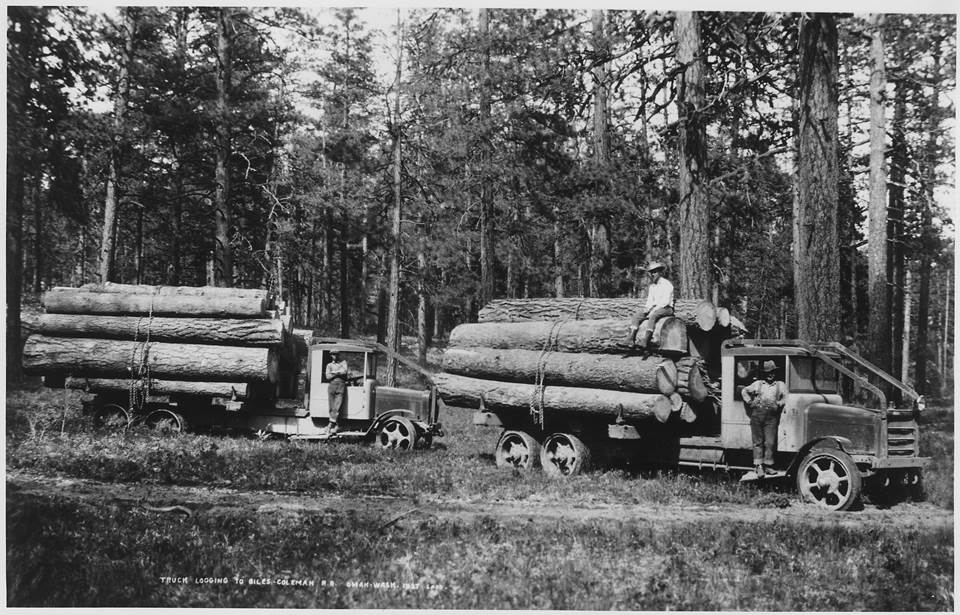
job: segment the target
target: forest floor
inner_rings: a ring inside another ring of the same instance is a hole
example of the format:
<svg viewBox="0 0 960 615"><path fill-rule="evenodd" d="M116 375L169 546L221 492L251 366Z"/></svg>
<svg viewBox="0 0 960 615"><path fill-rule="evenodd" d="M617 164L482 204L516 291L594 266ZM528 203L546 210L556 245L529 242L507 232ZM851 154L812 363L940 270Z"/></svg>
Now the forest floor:
<svg viewBox="0 0 960 615"><path fill-rule="evenodd" d="M557 481L540 473L496 469L491 452L499 431L474 427L467 412L453 411L443 418L446 435L425 451L379 451L363 444L290 442L211 434L98 433L79 411L77 393L30 387L8 392L6 452L7 606L271 607L640 610L953 610L953 410L930 410L924 419L922 453L934 457L926 473L928 501L870 502L856 512L829 513L801 503L790 485L747 485L726 474L602 467L585 475Z"/></svg>

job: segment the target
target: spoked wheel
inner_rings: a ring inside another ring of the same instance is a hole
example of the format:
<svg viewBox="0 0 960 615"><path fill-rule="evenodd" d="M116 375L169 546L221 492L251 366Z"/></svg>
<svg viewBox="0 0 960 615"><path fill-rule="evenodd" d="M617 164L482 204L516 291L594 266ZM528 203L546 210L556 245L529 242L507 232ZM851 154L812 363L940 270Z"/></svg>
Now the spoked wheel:
<svg viewBox="0 0 960 615"><path fill-rule="evenodd" d="M93 425L97 429L113 431L123 429L130 425L131 417L129 413L122 405L111 403L96 409L93 415Z"/></svg>
<svg viewBox="0 0 960 615"><path fill-rule="evenodd" d="M591 462L591 456L590 451L586 444L577 436L565 433L556 433L549 436L544 442L540 454L540 461L546 474L553 476L572 476L588 470Z"/></svg>
<svg viewBox="0 0 960 615"><path fill-rule="evenodd" d="M187 424L181 415L170 410L164 409L160 409L152 412L145 418L145 425L152 430L161 434L178 434L184 432Z"/></svg>
<svg viewBox="0 0 960 615"><path fill-rule="evenodd" d="M378 446L383 449L390 449L411 450L416 447L418 438L415 425L410 420L404 417L392 417L385 422L381 427L378 434L377 439Z"/></svg>
<svg viewBox="0 0 960 615"><path fill-rule="evenodd" d="M520 469L528 469L536 467L539 463L541 445L529 434L523 431L505 430L496 445L495 454L496 467L508 467Z"/></svg>
<svg viewBox="0 0 960 615"><path fill-rule="evenodd" d="M846 453L840 450L828 449L813 449L801 463L797 476L798 489L802 498L806 501L827 509L838 511L849 510L859 504L862 487L862 478L852 458Z"/></svg>

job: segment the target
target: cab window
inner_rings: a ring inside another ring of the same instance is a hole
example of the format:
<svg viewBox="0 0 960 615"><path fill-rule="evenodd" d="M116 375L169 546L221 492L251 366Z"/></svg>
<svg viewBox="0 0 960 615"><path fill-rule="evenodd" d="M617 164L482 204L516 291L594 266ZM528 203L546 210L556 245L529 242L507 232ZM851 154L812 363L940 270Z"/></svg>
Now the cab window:
<svg viewBox="0 0 960 615"><path fill-rule="evenodd" d="M836 393L838 389L837 384L837 374L836 370L823 362L810 357L790 357L789 391L793 392L808 393Z"/></svg>

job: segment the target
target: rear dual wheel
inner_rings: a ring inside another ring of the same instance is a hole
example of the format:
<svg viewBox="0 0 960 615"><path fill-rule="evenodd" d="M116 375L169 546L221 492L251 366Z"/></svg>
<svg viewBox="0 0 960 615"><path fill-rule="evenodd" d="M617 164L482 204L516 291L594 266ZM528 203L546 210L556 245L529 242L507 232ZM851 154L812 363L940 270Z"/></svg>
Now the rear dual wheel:
<svg viewBox="0 0 960 615"><path fill-rule="evenodd" d="M547 437L542 446L540 453L540 461L546 474L558 477L571 476L579 474L589 470L591 463L591 453L589 448L581 438L575 435L567 433L555 433Z"/></svg>
<svg viewBox="0 0 960 615"><path fill-rule="evenodd" d="M538 441L532 436L524 431L505 430L497 443L495 450L495 460L497 467L504 467L520 469L530 469L535 467L539 464L541 447Z"/></svg>

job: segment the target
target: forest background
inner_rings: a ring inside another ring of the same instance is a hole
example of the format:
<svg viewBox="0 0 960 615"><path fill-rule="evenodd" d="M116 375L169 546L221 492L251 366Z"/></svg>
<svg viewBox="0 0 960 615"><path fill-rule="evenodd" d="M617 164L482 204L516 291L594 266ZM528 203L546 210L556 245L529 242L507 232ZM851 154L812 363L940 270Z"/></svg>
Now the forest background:
<svg viewBox="0 0 960 615"><path fill-rule="evenodd" d="M44 288L104 281L269 288L287 301L298 325L339 337L374 335L397 348L401 335L415 335L418 357L493 298L551 296L640 296L645 262L664 261L681 297L710 299L738 314L754 337L799 337L855 343L867 357L932 397L953 394L954 230L956 16L937 14L666 13L635 11L544 9L400 9L391 13L392 25L379 31L366 22L370 12L348 9L189 7L128 7L105 13L74 7L10 7L7 14L7 377L20 379L21 310L35 309Z"/></svg>

